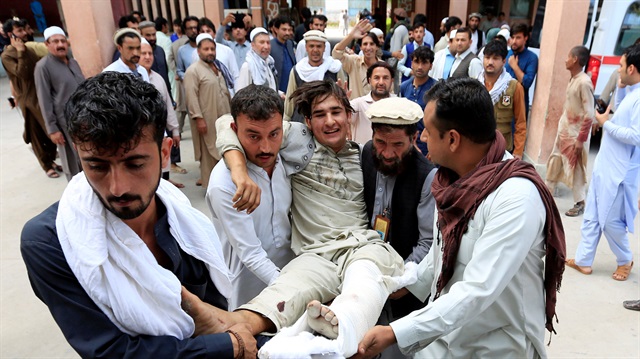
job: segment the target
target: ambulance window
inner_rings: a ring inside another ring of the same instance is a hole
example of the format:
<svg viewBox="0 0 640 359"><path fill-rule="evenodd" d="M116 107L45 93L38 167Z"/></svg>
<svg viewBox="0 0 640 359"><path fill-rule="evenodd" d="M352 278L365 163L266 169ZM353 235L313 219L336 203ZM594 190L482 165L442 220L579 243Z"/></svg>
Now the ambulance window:
<svg viewBox="0 0 640 359"><path fill-rule="evenodd" d="M631 46L640 36L640 2L635 2L630 5L624 17L619 36L613 53L617 56L621 56L625 48Z"/></svg>

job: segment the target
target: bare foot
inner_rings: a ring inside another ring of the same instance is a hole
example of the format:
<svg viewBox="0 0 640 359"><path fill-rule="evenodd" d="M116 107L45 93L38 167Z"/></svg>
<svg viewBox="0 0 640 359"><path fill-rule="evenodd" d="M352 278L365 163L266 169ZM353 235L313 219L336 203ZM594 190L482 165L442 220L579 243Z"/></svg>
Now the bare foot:
<svg viewBox="0 0 640 359"><path fill-rule="evenodd" d="M223 333L228 329L239 322L239 316L216 307L202 301L196 296L188 291L186 288L182 287L182 301L181 305L184 311L194 319L195 325L195 329L194 336L209 334Z"/></svg>
<svg viewBox="0 0 640 359"><path fill-rule="evenodd" d="M330 339L334 339L337 338L339 330L338 324L338 319L333 311L328 307L316 300L312 300L307 306L308 323L313 330Z"/></svg>
<svg viewBox="0 0 640 359"><path fill-rule="evenodd" d="M184 184L174 181L170 179L168 181L176 187L179 188L183 188L185 187Z"/></svg>

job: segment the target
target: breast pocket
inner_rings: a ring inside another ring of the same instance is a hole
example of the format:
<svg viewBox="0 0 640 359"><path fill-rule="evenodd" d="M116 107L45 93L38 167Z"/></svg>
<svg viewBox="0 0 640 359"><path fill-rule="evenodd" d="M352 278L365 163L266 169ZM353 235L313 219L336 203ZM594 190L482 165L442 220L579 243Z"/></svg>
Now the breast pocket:
<svg viewBox="0 0 640 359"><path fill-rule="evenodd" d="M469 224L467 231L463 236L460 245L457 258L457 261L466 266L472 257L474 248L477 240L480 236L482 232L480 228L477 228Z"/></svg>

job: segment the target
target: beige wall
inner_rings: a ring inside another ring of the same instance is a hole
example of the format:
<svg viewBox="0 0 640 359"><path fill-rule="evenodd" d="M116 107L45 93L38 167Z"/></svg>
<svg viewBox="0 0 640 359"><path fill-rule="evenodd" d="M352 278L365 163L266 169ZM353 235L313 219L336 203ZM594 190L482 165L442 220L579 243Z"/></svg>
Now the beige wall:
<svg viewBox="0 0 640 359"><path fill-rule="evenodd" d="M466 23L467 14L468 10L468 1L466 0L452 0L450 1L449 12L449 16L456 16L460 18L463 22L463 24Z"/></svg>
<svg viewBox="0 0 640 359"><path fill-rule="evenodd" d="M566 0L564 1L551 1L547 2L543 29L538 72L534 101L532 106L525 152L529 160L535 164L542 165L546 162L552 150L557 130L558 121L562 112L566 88L571 75L565 68L565 61L571 48L581 44L583 39L583 32L588 14L589 0Z"/></svg>
<svg viewBox="0 0 640 359"><path fill-rule="evenodd" d="M95 75L110 63L115 48L112 37L116 27L113 21L113 14L110 1L106 0L95 1L87 0L60 0L61 7L63 12L70 41L73 47L73 53L81 68L85 77L90 77Z"/></svg>

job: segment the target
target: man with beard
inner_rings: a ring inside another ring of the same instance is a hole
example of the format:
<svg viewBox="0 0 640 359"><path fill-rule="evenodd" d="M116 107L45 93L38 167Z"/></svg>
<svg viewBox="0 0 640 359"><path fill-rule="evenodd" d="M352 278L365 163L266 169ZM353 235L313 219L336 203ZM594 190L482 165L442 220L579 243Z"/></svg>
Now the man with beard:
<svg viewBox="0 0 640 359"><path fill-rule="evenodd" d="M416 103L424 110L425 106L425 102L424 97L427 92L437 81L429 76L429 71L431 70L434 59L434 53L428 47L418 47L412 54L412 60L411 64L412 70L412 77L402 83L400 87L400 96ZM426 144L418 138L416 144L423 155L427 156L428 150ZM424 128L422 121L417 122L417 130L421 133Z"/></svg>
<svg viewBox="0 0 640 359"><path fill-rule="evenodd" d="M431 191L431 184L437 170L414 145L417 137L417 123L423 118L423 110L419 105L404 98L390 97L376 102L369 107L367 114L371 119L373 131L373 139L366 143L362 151L362 167L364 179L364 195L370 227L381 232L382 239L390 244L406 262L420 263L427 254L431 246L433 238L433 219L435 204ZM381 314L378 324L387 324L425 306L404 288L391 294ZM403 357L396 346L387 350L382 354L386 359Z"/></svg>
<svg viewBox="0 0 640 359"><path fill-rule="evenodd" d="M197 49L200 60L188 68L185 74L184 81L187 106L191 120L191 130L193 141L195 159L200 162L201 177L196 184L207 187L212 170L220 159L220 155L215 147L216 137L215 121L221 116L230 112L230 95L228 89L228 84L231 75L226 67L216 59L216 44L210 34L199 34L196 39Z"/></svg>
<svg viewBox="0 0 640 359"><path fill-rule="evenodd" d="M21 250L33 291L49 308L53 317L70 344L81 357L181 357L196 356L221 358L256 357L255 340L243 324L230 328L229 332L193 337L194 323L180 306L182 285L190 289L206 302L219 308L226 308L231 286L222 256L219 240L208 218L189 204L189 200L177 188L160 178L162 167L168 165L171 139L164 136L167 112L163 99L152 85L114 71L98 75L82 83L71 97L65 111L71 139L77 148L84 171L73 178L67 186L59 202L54 204L26 224L21 235Z"/></svg>
<svg viewBox="0 0 640 359"><path fill-rule="evenodd" d="M369 107L375 102L391 96L395 97L396 95L390 93L392 87L395 74L394 68L386 62L380 61L370 66L366 72L367 76L367 80L372 90L366 95L351 100L351 105L355 111L350 126L350 139L360 144L363 144L371 140L372 133L371 121L366 112Z"/></svg>
<svg viewBox="0 0 640 359"><path fill-rule="evenodd" d="M481 30L479 30L479 27L482 16L480 13L474 12L469 15L467 22L467 26L471 31L471 51L476 55L486 42L486 37L485 33Z"/></svg>
<svg viewBox="0 0 640 359"><path fill-rule="evenodd" d="M196 40L199 34L201 26L198 18L194 16L187 16L183 22L183 31L188 40L185 44L180 46L176 58L176 62L177 74L181 81L184 80L185 73L186 71L194 61L192 54L197 47Z"/></svg>
<svg viewBox="0 0 640 359"><path fill-rule="evenodd" d="M504 67L506 61L507 49L506 45L502 41L496 40L492 40L485 46L483 59L484 71L478 76L478 80L485 86L491 97L494 107L494 112L498 131L504 136L506 143L506 148L514 157L522 159L526 138L526 123L524 97L524 91L521 84L516 80L511 77ZM511 130L514 128L515 132Z"/></svg>
<svg viewBox="0 0 640 359"><path fill-rule="evenodd" d="M525 114L528 119L529 111L529 90L532 85L537 73L538 65L538 56L533 52L527 48L527 43L529 36L529 25L520 23L515 25L511 31L511 48L508 53L507 58L506 70L510 75L521 83L524 89L525 103Z"/></svg>
<svg viewBox="0 0 640 359"><path fill-rule="evenodd" d="M127 28L117 30L114 36L114 41L120 54L120 58L105 68L103 72L113 71L117 72L133 74L136 77L149 83L149 77L147 71L142 68L138 63L140 59L141 37L139 33L135 30Z"/></svg>
<svg viewBox="0 0 640 359"><path fill-rule="evenodd" d="M28 38L25 29L26 21L15 18L7 20L3 25L3 30L10 40L10 45L5 48L1 55L2 64L7 72L12 87L15 94L17 104L20 108L25 122L23 137L25 143L30 144L41 167L49 178L59 178L58 172L63 169L54 162L57 150L56 146L47 135L46 126L38 101L34 74L34 70L39 58L35 51L26 45Z"/></svg>
<svg viewBox="0 0 640 359"><path fill-rule="evenodd" d="M251 45L252 49L247 54L246 61L242 65L237 83L236 90L239 90L251 84L264 85L277 92L277 86L275 76L275 66L274 59L270 56L271 48L271 44L267 30L261 27L256 27L250 34Z"/></svg>
<svg viewBox="0 0 640 359"><path fill-rule="evenodd" d="M68 56L68 43L66 35L62 29L56 26L51 26L44 31L45 42L50 53L36 64L34 75L38 100L50 139L57 145L62 163L63 170L68 181L81 170L76 150L73 147L67 129L67 125L64 113L64 107L69 99L80 83L85 80L79 65L76 60Z"/></svg>
<svg viewBox="0 0 640 359"><path fill-rule="evenodd" d="M432 248L418 267L418 282L407 287L410 292L423 301L430 297L426 306L385 326L377 326L369 330L360 344L357 359L370 358L396 342L404 354L415 354L414 358L496 358L545 358L545 326L551 333L556 312L556 293L561 284L566 245L561 219L552 196L532 165L520 160L515 160L506 151L505 140L496 129L492 101L484 86L475 79L461 78L436 83L429 93L424 115L425 130L421 135L428 144L432 161L440 166L430 189L435 199L438 218Z"/></svg>
<svg viewBox="0 0 640 359"><path fill-rule="evenodd" d="M304 117L296 110L294 102L292 100L292 95L302 84L314 81L330 80L337 81L337 73L342 69L342 63L329 56L324 58L325 49L328 43L325 33L319 30L311 30L304 34L308 56L304 58L294 66L290 72L285 102L285 120L290 120L298 122L304 122Z"/></svg>

